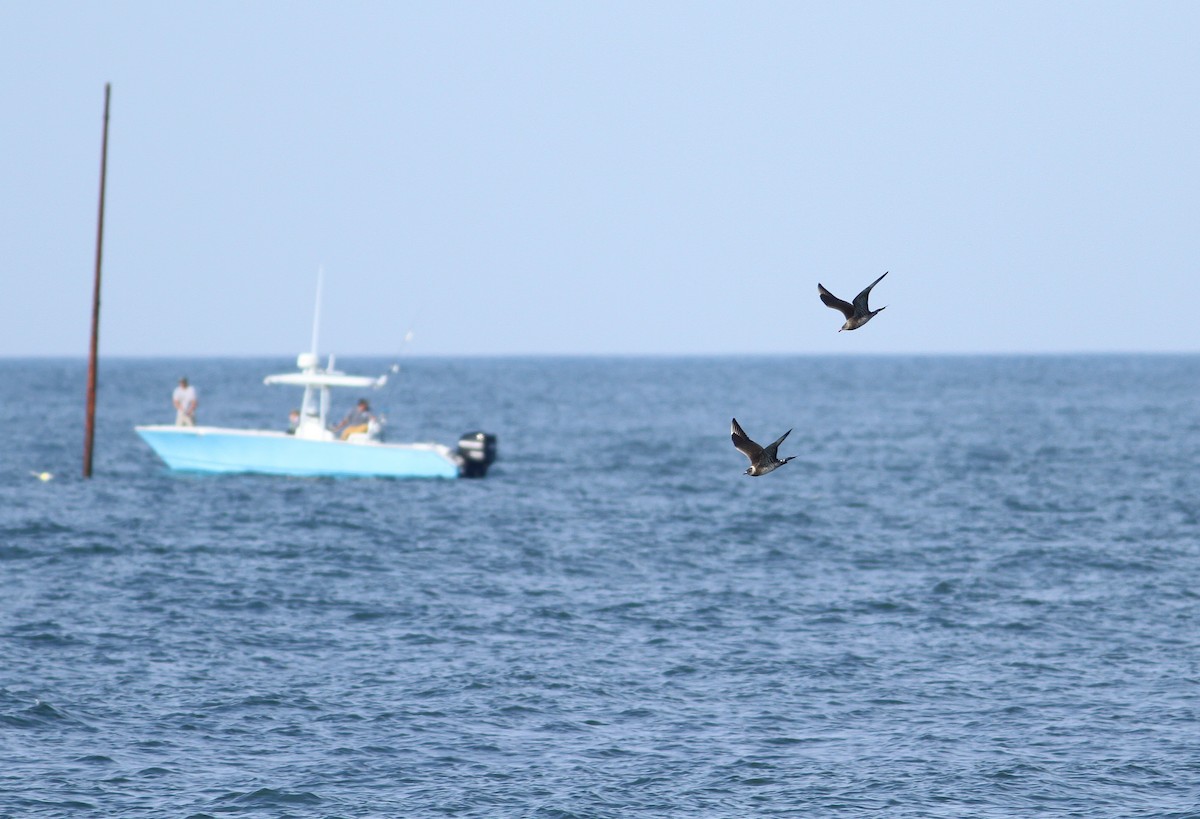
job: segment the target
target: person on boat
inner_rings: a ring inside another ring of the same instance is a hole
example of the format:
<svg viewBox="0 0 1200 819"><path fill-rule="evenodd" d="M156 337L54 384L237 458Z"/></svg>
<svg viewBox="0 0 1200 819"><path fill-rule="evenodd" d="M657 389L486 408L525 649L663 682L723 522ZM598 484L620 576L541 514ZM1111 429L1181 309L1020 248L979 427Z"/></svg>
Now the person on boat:
<svg viewBox="0 0 1200 819"><path fill-rule="evenodd" d="M299 426L301 419L299 409L293 409L289 414L287 434L294 435Z"/></svg>
<svg viewBox="0 0 1200 819"><path fill-rule="evenodd" d="M368 432L370 423L376 419L370 410L369 405L366 399L360 399L356 405L334 429L335 434L340 432L340 438L346 441L352 434L364 433Z"/></svg>
<svg viewBox="0 0 1200 819"><path fill-rule="evenodd" d="M194 387L190 386L187 377L182 377L172 396L173 404L177 412L175 424L179 426L195 426L195 414L198 403L197 393Z"/></svg>

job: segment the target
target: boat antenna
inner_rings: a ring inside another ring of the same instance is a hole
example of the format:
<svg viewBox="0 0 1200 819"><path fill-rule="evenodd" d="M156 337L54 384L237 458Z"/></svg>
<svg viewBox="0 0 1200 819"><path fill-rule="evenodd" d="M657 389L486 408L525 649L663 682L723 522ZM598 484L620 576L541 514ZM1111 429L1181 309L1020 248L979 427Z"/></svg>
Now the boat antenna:
<svg viewBox="0 0 1200 819"><path fill-rule="evenodd" d="M319 266L318 270L316 295L312 333L311 348L311 353L316 357L318 350L318 339L323 280L323 266Z"/></svg>

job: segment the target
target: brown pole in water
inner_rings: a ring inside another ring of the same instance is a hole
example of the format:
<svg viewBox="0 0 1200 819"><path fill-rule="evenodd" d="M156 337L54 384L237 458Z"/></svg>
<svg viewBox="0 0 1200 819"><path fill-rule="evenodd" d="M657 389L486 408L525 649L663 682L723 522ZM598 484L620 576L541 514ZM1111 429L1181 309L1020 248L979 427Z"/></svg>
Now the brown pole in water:
<svg viewBox="0 0 1200 819"><path fill-rule="evenodd" d="M92 473L97 377L98 338L101 283L101 265L104 217L107 150L109 111L111 84L106 82L102 146L98 222L95 261L94 290L93 297L89 363L87 386L87 402L83 464L83 478L90 478Z"/></svg>

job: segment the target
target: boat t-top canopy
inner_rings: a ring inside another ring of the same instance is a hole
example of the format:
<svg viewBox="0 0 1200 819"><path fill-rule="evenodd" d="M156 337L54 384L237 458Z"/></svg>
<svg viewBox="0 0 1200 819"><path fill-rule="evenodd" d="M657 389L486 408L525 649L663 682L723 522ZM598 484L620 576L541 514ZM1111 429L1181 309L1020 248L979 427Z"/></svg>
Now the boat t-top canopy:
<svg viewBox="0 0 1200 819"><path fill-rule="evenodd" d="M300 354L297 359L297 366L302 371L293 373L270 375L264 378L264 385L284 385L321 388L338 387L379 388L387 383L387 374L375 377L348 375L333 369L333 359L331 355L328 368L320 369L317 354L309 352Z"/></svg>
<svg viewBox="0 0 1200 819"><path fill-rule="evenodd" d="M264 378L264 384L271 385L285 385L311 387L344 387L379 388L385 385L387 381L387 375L382 375L376 378L364 376L355 376L332 372L299 372L286 374L270 375Z"/></svg>

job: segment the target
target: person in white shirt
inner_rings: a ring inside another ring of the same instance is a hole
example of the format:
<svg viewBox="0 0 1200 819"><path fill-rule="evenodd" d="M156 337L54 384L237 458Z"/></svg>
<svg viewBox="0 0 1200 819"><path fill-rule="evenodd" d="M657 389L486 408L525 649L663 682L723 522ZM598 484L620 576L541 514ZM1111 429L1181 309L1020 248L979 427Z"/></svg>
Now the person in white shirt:
<svg viewBox="0 0 1200 819"><path fill-rule="evenodd" d="M189 385L188 379L185 377L180 379L178 387L174 390L172 398L174 406L177 412L175 424L181 426L195 426L195 413L198 402L195 388Z"/></svg>

